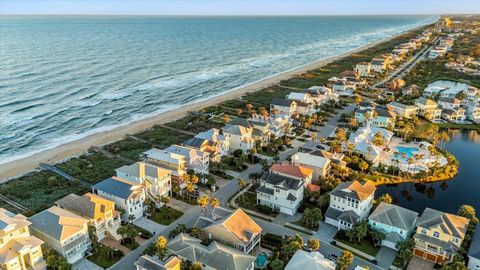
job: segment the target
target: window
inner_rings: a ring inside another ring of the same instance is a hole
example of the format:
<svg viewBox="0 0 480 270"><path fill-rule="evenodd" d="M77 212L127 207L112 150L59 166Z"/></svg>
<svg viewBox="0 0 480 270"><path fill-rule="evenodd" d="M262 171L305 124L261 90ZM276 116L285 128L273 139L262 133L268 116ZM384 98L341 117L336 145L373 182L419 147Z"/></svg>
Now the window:
<svg viewBox="0 0 480 270"><path fill-rule="evenodd" d="M105 205L101 205L100 207L100 211L101 213L105 213Z"/></svg>
<svg viewBox="0 0 480 270"><path fill-rule="evenodd" d="M439 238L440 235L439 232L434 232L433 235L434 237Z"/></svg>
<svg viewBox="0 0 480 270"><path fill-rule="evenodd" d="M426 229L422 229L421 232L423 234L427 234L427 230Z"/></svg>

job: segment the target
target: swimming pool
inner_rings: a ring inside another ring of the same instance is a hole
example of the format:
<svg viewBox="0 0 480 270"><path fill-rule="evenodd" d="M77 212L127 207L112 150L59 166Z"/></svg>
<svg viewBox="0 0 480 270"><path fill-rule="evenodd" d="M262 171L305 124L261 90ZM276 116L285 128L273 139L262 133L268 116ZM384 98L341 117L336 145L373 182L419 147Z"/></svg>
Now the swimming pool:
<svg viewBox="0 0 480 270"><path fill-rule="evenodd" d="M255 261L256 268L257 267L264 267L268 258L267 254L265 252L261 252L257 257Z"/></svg>
<svg viewBox="0 0 480 270"><path fill-rule="evenodd" d="M397 146L396 148L398 153L399 153L398 157L395 157L395 155L392 155L392 158L396 158L403 161L407 161L409 158L413 157L415 153L419 151L419 148L413 147L407 147Z"/></svg>

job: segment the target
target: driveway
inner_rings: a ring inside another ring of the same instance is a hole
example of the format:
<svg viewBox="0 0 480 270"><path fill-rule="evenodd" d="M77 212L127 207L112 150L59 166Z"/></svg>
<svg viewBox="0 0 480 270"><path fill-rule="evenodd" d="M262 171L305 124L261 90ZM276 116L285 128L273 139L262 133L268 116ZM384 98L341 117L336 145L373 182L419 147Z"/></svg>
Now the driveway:
<svg viewBox="0 0 480 270"><path fill-rule="evenodd" d="M349 105L342 109L338 111L337 111L336 115L331 118L321 129L318 133L317 138L321 138L322 137L326 138L332 136L337 128L338 128L338 123L342 114L348 114L354 111L356 106L355 104L349 104Z"/></svg>
<svg viewBox="0 0 480 270"><path fill-rule="evenodd" d="M329 224L327 224L323 221L320 221L320 224L319 229L315 235L315 237L319 238L322 242L326 242L330 243L333 238L337 232L337 228Z"/></svg>
<svg viewBox="0 0 480 270"><path fill-rule="evenodd" d="M413 256L408 265L407 270L433 270L434 268L434 263L423 259L419 257L415 256Z"/></svg>
<svg viewBox="0 0 480 270"><path fill-rule="evenodd" d="M154 234L162 231L167 226L159 224L145 217L141 217L139 218L133 222L133 224Z"/></svg>
<svg viewBox="0 0 480 270"><path fill-rule="evenodd" d="M84 258L72 265L72 270L103 270L103 268L98 266L92 262Z"/></svg>
<svg viewBox="0 0 480 270"><path fill-rule="evenodd" d="M383 246L382 246L378 252L375 258L377 261L377 265L385 269L388 269L393 262L396 256L397 252L396 250Z"/></svg>

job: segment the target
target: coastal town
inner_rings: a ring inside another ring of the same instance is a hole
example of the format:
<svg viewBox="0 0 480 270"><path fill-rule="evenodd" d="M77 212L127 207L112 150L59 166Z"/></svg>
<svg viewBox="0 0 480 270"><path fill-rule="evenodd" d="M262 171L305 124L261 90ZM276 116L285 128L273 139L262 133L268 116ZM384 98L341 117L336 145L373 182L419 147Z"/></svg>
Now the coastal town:
<svg viewBox="0 0 480 270"><path fill-rule="evenodd" d="M186 117L167 123L162 123L109 144L92 146L88 151L57 163L41 162L38 169L0 182L0 270L50 269L173 270L249 270L260 269L279 270L316 269L320 270L425 269L480 269L480 226L475 206L462 204L455 213L427 207L419 212L398 205L389 193L379 195L376 191L380 186L408 183L430 183L450 180L458 174L459 160L444 147L450 139L448 131L460 129L480 131L480 16L442 16L435 23L405 32L391 39L255 92L189 113Z"/></svg>

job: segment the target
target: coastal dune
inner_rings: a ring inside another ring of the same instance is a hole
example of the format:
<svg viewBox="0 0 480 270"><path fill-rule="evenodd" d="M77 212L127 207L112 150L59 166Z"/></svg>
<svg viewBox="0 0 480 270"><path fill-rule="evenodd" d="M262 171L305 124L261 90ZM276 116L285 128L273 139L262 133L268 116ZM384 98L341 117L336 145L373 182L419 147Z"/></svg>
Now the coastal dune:
<svg viewBox="0 0 480 270"><path fill-rule="evenodd" d="M77 155L87 152L92 146L102 146L114 142L123 138L128 134L133 134L144 130L150 128L156 124L164 124L185 117L189 111L197 111L210 106L229 100L236 99L247 93L257 91L276 84L281 81L317 68L321 67L357 52L367 49L394 38L406 32L375 42L366 45L339 55L311 63L307 65L287 71L283 73L234 89L213 97L193 103L187 104L183 107L161 113L161 114L127 124L108 131L96 133L75 141L69 142L59 146L39 152L27 157L2 164L0 164L0 183L38 169L39 163L56 163ZM408 30L411 31L420 27Z"/></svg>

